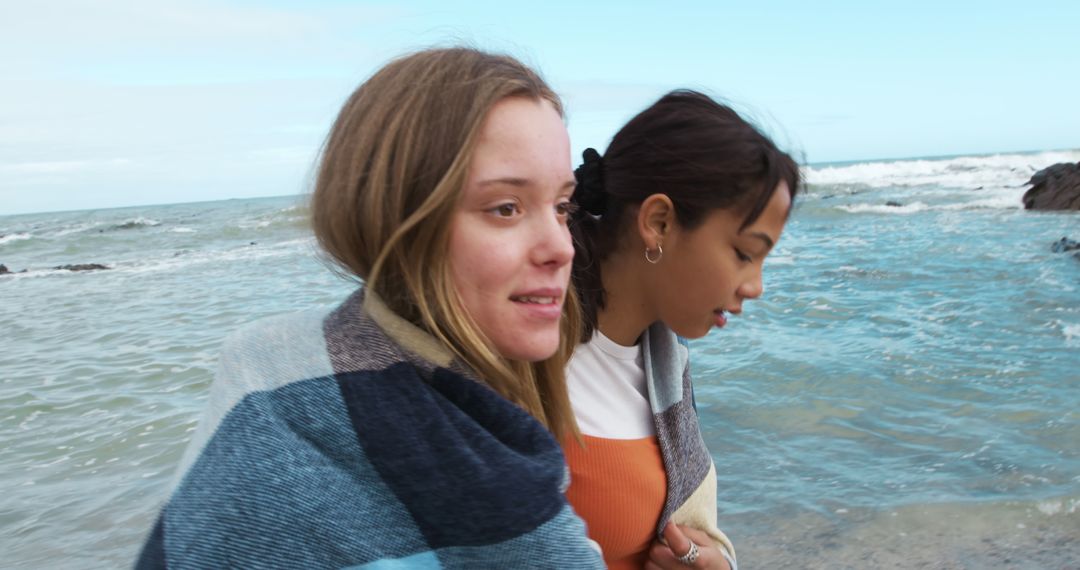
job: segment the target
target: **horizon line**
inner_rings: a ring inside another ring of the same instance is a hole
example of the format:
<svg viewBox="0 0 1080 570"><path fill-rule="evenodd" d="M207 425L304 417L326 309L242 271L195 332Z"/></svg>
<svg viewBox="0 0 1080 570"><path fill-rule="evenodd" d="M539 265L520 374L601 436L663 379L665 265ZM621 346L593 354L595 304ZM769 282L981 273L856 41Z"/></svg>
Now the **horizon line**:
<svg viewBox="0 0 1080 570"><path fill-rule="evenodd" d="M923 160L946 160L963 157L988 157L1002 155L1017 155L1080 151L1080 147L1066 148L1004 151L937 155L928 155L899 157L808 162L798 164L802 168L849 166L868 163L882 163ZM213 203L236 200L258 200L291 197L301 198L310 194L310 192L296 192L298 193L240 197L230 197L206 200L198 200L187 202L153 202L115 206L109 206L73 209L42 210L10 213L0 213L0 218L41 214L56 214L105 210L116 210L189 204Z"/></svg>

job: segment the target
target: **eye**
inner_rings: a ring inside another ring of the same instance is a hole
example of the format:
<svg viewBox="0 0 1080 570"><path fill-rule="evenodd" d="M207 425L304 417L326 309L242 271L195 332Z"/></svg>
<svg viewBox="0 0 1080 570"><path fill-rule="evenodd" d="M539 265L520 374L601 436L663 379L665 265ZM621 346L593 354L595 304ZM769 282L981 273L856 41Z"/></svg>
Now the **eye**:
<svg viewBox="0 0 1080 570"><path fill-rule="evenodd" d="M734 249L739 260L745 263L749 263L753 261L751 257L743 252L737 248Z"/></svg>
<svg viewBox="0 0 1080 570"><path fill-rule="evenodd" d="M575 213L578 209L578 205L568 200L558 203L555 208L557 214L561 217L568 217Z"/></svg>
<svg viewBox="0 0 1080 570"><path fill-rule="evenodd" d="M510 218L519 213L520 211L518 205L512 202L508 202L496 206L488 210L488 212L502 218Z"/></svg>

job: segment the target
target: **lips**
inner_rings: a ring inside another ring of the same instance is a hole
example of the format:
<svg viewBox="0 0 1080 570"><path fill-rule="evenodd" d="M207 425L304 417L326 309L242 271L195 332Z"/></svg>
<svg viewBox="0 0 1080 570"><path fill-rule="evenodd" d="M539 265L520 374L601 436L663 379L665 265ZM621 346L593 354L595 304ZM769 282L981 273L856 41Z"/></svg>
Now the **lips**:
<svg viewBox="0 0 1080 570"><path fill-rule="evenodd" d="M564 293L563 289L559 288L541 288L513 294L510 296L510 300L518 303L538 305L544 305L561 304Z"/></svg>
<svg viewBox="0 0 1080 570"><path fill-rule="evenodd" d="M531 304L548 305L556 302L556 297L552 296L512 296L510 300L517 302Z"/></svg>
<svg viewBox="0 0 1080 570"><path fill-rule="evenodd" d="M725 326L727 322L727 318L723 310L719 309L714 311L715 323L715 327L721 328Z"/></svg>
<svg viewBox="0 0 1080 570"><path fill-rule="evenodd" d="M560 288L541 288L513 294L508 298L519 310L521 315L530 321L541 322L548 324L557 323L561 317L564 297L564 290Z"/></svg>

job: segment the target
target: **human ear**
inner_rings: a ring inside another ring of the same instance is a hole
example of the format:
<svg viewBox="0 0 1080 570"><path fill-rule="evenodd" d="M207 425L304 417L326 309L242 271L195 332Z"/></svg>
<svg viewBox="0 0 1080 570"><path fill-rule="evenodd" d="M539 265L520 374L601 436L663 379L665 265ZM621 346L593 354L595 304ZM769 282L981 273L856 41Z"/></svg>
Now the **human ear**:
<svg viewBox="0 0 1080 570"><path fill-rule="evenodd" d="M661 244L673 226L674 220L674 204L666 194L656 193L647 197L640 205L637 216L637 230L647 249L654 249Z"/></svg>

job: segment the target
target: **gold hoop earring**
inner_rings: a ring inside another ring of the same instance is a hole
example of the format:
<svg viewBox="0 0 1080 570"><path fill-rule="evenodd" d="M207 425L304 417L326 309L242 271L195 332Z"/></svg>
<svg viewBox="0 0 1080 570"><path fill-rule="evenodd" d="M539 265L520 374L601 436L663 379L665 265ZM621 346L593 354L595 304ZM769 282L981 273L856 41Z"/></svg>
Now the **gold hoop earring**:
<svg viewBox="0 0 1080 570"><path fill-rule="evenodd" d="M657 252L655 259L650 256L650 249L646 248L645 253L645 258L647 262L651 264L655 264L659 263L663 255L663 251L662 247L658 242L657 247L658 254Z"/></svg>

